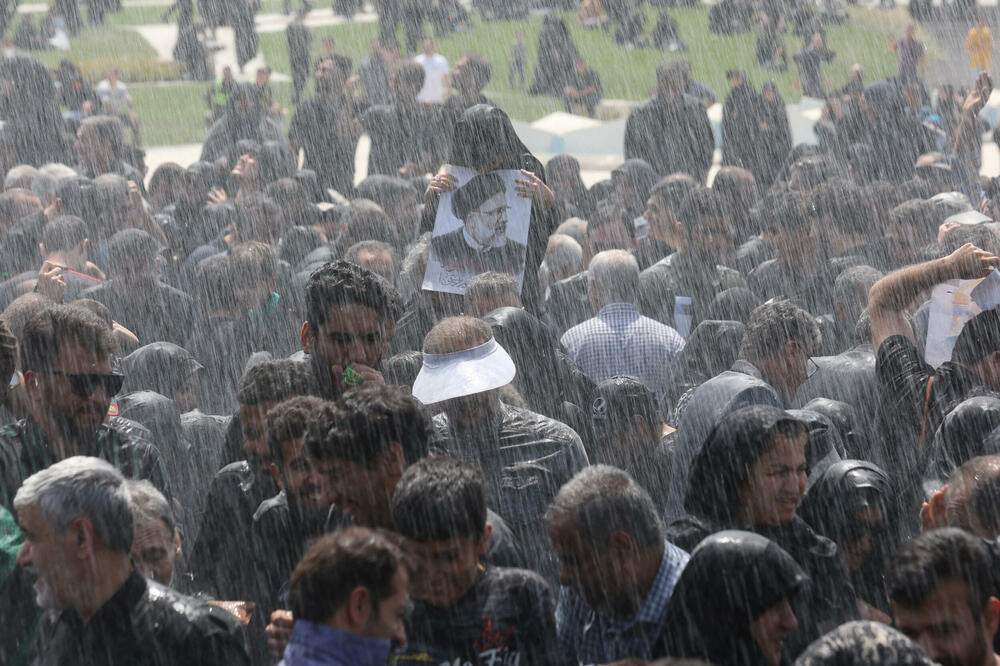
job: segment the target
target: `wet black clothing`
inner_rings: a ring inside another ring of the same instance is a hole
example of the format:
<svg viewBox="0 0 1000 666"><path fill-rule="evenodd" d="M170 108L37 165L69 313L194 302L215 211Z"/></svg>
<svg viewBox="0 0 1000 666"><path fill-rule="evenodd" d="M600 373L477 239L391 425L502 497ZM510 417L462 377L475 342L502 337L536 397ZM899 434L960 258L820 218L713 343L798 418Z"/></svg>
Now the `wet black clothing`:
<svg viewBox="0 0 1000 666"><path fill-rule="evenodd" d="M115 466L128 478L147 479L169 498L170 492L168 477L159 451L136 425L125 419L114 417L106 424L99 427L90 441L78 441L75 454L99 457ZM8 509L12 508L14 496L24 480L58 461L45 434L33 417L29 416L0 430L0 503Z"/></svg>
<svg viewBox="0 0 1000 666"><path fill-rule="evenodd" d="M177 593L156 583L147 581L134 570L123 585L84 626L74 610L48 611L43 617L38 628L33 653L34 663L40 666L71 664L86 666L164 666L181 663L226 666L250 663L243 642L243 632L235 618L226 611Z"/></svg>
<svg viewBox="0 0 1000 666"><path fill-rule="evenodd" d="M816 316L831 313L833 309L833 285L842 268L832 262L824 262L819 266L813 266L807 275L799 275L781 262L779 257L764 262L747 275L747 283L751 289L764 300L775 299L787 299Z"/></svg>
<svg viewBox="0 0 1000 666"><path fill-rule="evenodd" d="M639 283L639 307L644 315L678 329L675 315L679 312L690 315L690 330L694 330L704 317L707 309L719 293L732 288L744 288L748 285L741 274L733 269L721 265L711 266L693 262L686 253L677 252L669 255L641 272Z"/></svg>
<svg viewBox="0 0 1000 666"><path fill-rule="evenodd" d="M759 139L762 116L762 98L749 82L744 81L741 85L732 88L726 98L722 110L722 164L741 167L753 171L753 166L758 158L758 152L762 144Z"/></svg>
<svg viewBox="0 0 1000 666"><path fill-rule="evenodd" d="M798 563L777 544L758 534L739 531L725 531L707 538L694 550L672 593L664 623L666 628L656 652L675 658L702 659L718 666L763 666L768 663L751 632L750 625L767 610L782 600L794 600L810 579Z"/></svg>
<svg viewBox="0 0 1000 666"><path fill-rule="evenodd" d="M929 451L935 434L949 411L966 398L989 393L978 376L963 365L950 361L945 362L935 370L922 359L913 343L902 335L895 335L885 340L879 348L876 359L876 371L881 390L881 413L885 423L892 424L891 430L886 429L886 435L892 437L872 459L884 469L891 469L903 478L919 473L920 451ZM934 380L928 392L928 382L932 376Z"/></svg>
<svg viewBox="0 0 1000 666"><path fill-rule="evenodd" d="M890 82L878 82L865 87L864 98L874 113L874 120L865 114L857 118L864 133L860 140L870 145L878 159L879 177L894 182L901 182L910 178L913 174L914 166L919 156L936 149L933 131L925 127L909 110L901 91Z"/></svg>
<svg viewBox="0 0 1000 666"><path fill-rule="evenodd" d="M589 220L596 209L597 203L583 181L580 172L580 162L574 157L567 154L553 156L545 166L558 206L562 204L563 212L562 219L567 219L574 216ZM556 185L560 176L569 181L568 189L564 190Z"/></svg>
<svg viewBox="0 0 1000 666"><path fill-rule="evenodd" d="M487 566L467 593L450 607L440 608L415 599L406 623L407 643L393 654L393 663L476 664L496 663L547 664L558 663L554 606L551 590L543 579L532 571Z"/></svg>
<svg viewBox="0 0 1000 666"><path fill-rule="evenodd" d="M833 59L833 53L826 49L815 49L810 46L801 52L795 53L793 57L798 67L803 95L821 99L826 97L822 82L820 70L823 65Z"/></svg>
<svg viewBox="0 0 1000 666"><path fill-rule="evenodd" d="M677 172L687 173L700 183L704 182L712 162L715 145L713 132L704 106L696 98L685 94L673 100L667 101L654 97L644 102L631 112L626 123L624 143L624 154L626 158L642 158L648 163L660 177Z"/></svg>
<svg viewBox="0 0 1000 666"><path fill-rule="evenodd" d="M762 124L759 128L756 158L749 167L760 190L763 191L774 183L784 166L793 145L790 123L784 102L775 90L775 100L770 102L762 96L759 111L759 119Z"/></svg>
<svg viewBox="0 0 1000 666"><path fill-rule="evenodd" d="M648 236L640 239L636 242L636 250L634 254L641 271L645 270L675 252L675 248L668 243Z"/></svg>
<svg viewBox="0 0 1000 666"><path fill-rule="evenodd" d="M487 481L487 503L503 517L514 534L529 567L550 578L554 578L556 565L552 557L544 514L559 488L589 462L579 436L564 424L533 412L501 403L499 413L490 422L472 430L458 429L451 426L445 414L434 416L434 446L450 455L463 459L480 467Z"/></svg>
<svg viewBox="0 0 1000 666"><path fill-rule="evenodd" d="M567 86L577 93L582 92L593 87L594 91L581 97L572 97L564 94L564 101L567 112L571 112L573 104L584 105L590 117L594 116L597 105L603 97L603 87L599 76L595 70L587 68L582 74L574 69L567 80Z"/></svg>
<svg viewBox="0 0 1000 666"><path fill-rule="evenodd" d="M29 288L33 288L39 274L39 270L30 270L14 276L0 284L0 310L4 309L14 300L21 295L28 292ZM83 291L101 284L101 280L97 278L65 268L61 274L66 283L66 288L63 294L62 303L70 303L78 298Z"/></svg>
<svg viewBox="0 0 1000 666"><path fill-rule="evenodd" d="M113 279L83 292L79 297L93 299L106 305L111 312L113 318L136 335L142 344L160 341L172 342L178 345L184 345L196 323L196 306L191 296L171 286L159 281L142 285L118 279Z"/></svg>
<svg viewBox="0 0 1000 666"><path fill-rule="evenodd" d="M347 196L353 192L354 170L354 159L357 142L353 137L345 136L340 130L341 117L346 114L356 118L360 110L355 103L347 100L316 95L298 105L289 128L289 140L304 147L304 168L315 170L320 184L324 189L333 189Z"/></svg>
<svg viewBox="0 0 1000 666"><path fill-rule="evenodd" d="M835 463L815 475L799 509L804 520L818 532L839 544L856 542L867 534L871 537L872 551L862 568L848 573L857 595L872 606L886 613L892 613L884 582L889 560L898 543L894 487L888 475L874 464L859 460L844 460ZM883 517L878 528L869 530L856 519L857 512L866 507L880 508Z"/></svg>
<svg viewBox="0 0 1000 666"><path fill-rule="evenodd" d="M61 115L51 75L46 67L32 56L20 54L0 59L0 81L8 80L14 93L0 96L0 117L4 122L2 132L5 143L9 142L13 150L13 164L27 164L39 167L50 162L71 164L73 160L73 139L68 133ZM75 33L69 15L64 12L71 33Z"/></svg>
<svg viewBox="0 0 1000 666"><path fill-rule="evenodd" d="M256 574L246 555L251 552L253 516L259 505L275 492L272 478L259 478L245 461L239 461L222 468L215 476L207 492L204 517L189 560L188 579L183 586L187 591L204 593L212 598L227 600L246 599L252 590L251 582Z"/></svg>
<svg viewBox="0 0 1000 666"><path fill-rule="evenodd" d="M569 34L565 21L549 15L544 20L538 36L537 62L531 85L528 90L528 95L545 95L561 97L565 86L574 70L574 63L579 54Z"/></svg>
<svg viewBox="0 0 1000 666"><path fill-rule="evenodd" d="M415 164L419 167L417 172L410 175L422 175L425 171L435 171L444 161L444 152L448 135L440 106L416 103L408 109L394 105L376 106L368 109L361 117L361 122L371 140L371 148L368 173L397 176L400 168Z"/></svg>
<svg viewBox="0 0 1000 666"><path fill-rule="evenodd" d="M672 381L672 386L665 399L669 405L674 405L684 393L700 385L731 367L737 359L737 355L746 327L741 322L733 321L704 320L697 325L688 337L679 357Z"/></svg>
<svg viewBox="0 0 1000 666"><path fill-rule="evenodd" d="M290 23L286 29L286 38L290 65L292 70L293 86L293 104L298 105L301 94L307 82L310 70L310 47L312 39L311 33L302 20L296 19Z"/></svg>
<svg viewBox="0 0 1000 666"><path fill-rule="evenodd" d="M255 100L257 94L252 90L244 90L239 92L235 91L229 95L225 114L212 125L202 147L200 161L213 162L224 157L227 165L231 168L238 162L237 145L241 140L251 140L262 144L268 141L284 142L280 126L262 112L256 103L252 104L248 113L244 115L236 109L236 98L241 95L248 95ZM236 84L244 87L250 84Z"/></svg>
<svg viewBox="0 0 1000 666"><path fill-rule="evenodd" d="M1000 439L990 436L1000 425L1000 398L991 396L980 396L967 399L955 406L944 418L927 452L924 473L925 484L929 484L928 490L944 485L953 472L963 464L975 457L1000 453L997 449Z"/></svg>

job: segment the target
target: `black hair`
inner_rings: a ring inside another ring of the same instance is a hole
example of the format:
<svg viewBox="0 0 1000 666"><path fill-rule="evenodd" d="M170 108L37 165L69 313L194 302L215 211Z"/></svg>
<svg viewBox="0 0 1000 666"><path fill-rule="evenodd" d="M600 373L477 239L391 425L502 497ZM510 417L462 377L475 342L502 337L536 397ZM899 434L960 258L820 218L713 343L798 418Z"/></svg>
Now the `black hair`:
<svg viewBox="0 0 1000 666"><path fill-rule="evenodd" d="M251 241L236 245L230 250L232 277L241 284L250 284L266 280L272 280L277 277L278 265L278 259L276 249L271 245L257 241Z"/></svg>
<svg viewBox="0 0 1000 666"><path fill-rule="evenodd" d="M424 84L426 76L425 71L421 65L413 61L404 60L396 65L392 70L390 76L390 85L395 86L402 84L410 86L418 91Z"/></svg>
<svg viewBox="0 0 1000 666"><path fill-rule="evenodd" d="M338 411L312 421L305 438L306 448L315 459L337 459L355 463L370 469L376 466L384 453L388 451L394 442L400 444L406 465L427 456L430 431L430 423L418 404L406 390L393 386L371 384L346 391L337 403Z"/></svg>
<svg viewBox="0 0 1000 666"><path fill-rule="evenodd" d="M487 200L506 191L505 181L498 175L493 172L476 176L454 192L451 202L452 211L456 218L464 220L468 214L474 211Z"/></svg>
<svg viewBox="0 0 1000 666"><path fill-rule="evenodd" d="M283 359L274 361L267 361L251 366L240 379L237 390L237 400L241 406L251 406L264 403L281 401L291 396L304 395L318 395L318 389L315 379L308 365L297 361Z"/></svg>
<svg viewBox="0 0 1000 666"><path fill-rule="evenodd" d="M290 607L296 619L317 623L327 623L342 605L347 602L352 591L358 587L365 587L369 592L373 613L377 613L380 603L395 593L395 578L400 567L410 568L403 554L389 533L358 527L346 527L318 539L309 549L292 572L289 590Z"/></svg>
<svg viewBox="0 0 1000 666"><path fill-rule="evenodd" d="M629 239L634 238L635 233L634 220L628 215L623 207L617 204L605 202L599 206L592 217L588 222L587 227L587 232L588 236L598 229L615 223L620 222L623 226Z"/></svg>
<svg viewBox="0 0 1000 666"><path fill-rule="evenodd" d="M952 361L964 364L975 364L983 360L987 356L1000 350L1000 309L991 309L977 315L964 324L959 334L952 352Z"/></svg>
<svg viewBox="0 0 1000 666"><path fill-rule="evenodd" d="M688 193L697 187L696 181L690 176L686 174L671 174L658 181L650 190L649 195L661 199L670 210L672 216L676 217L679 209Z"/></svg>
<svg viewBox="0 0 1000 666"><path fill-rule="evenodd" d="M405 471L395 488L392 504L393 521L396 531L405 537L419 542L440 541L457 538L481 539L486 530L487 516L485 480L479 469L465 462L449 458L427 458L412 465Z"/></svg>
<svg viewBox="0 0 1000 666"><path fill-rule="evenodd" d="M402 313L403 307L402 300L396 289L383 278L373 272L346 261L339 260L325 264L310 275L306 285L306 299L307 321L315 329L328 321L330 307L340 305L359 304L373 309L383 321L395 322Z"/></svg>
<svg viewBox="0 0 1000 666"><path fill-rule="evenodd" d="M398 353L382 362L382 372L387 384L397 386L412 386L416 379L422 366L422 351L410 350Z"/></svg>
<svg viewBox="0 0 1000 666"><path fill-rule="evenodd" d="M753 311L747 323L747 328L740 346L739 354L742 359L756 362L775 357L784 347L788 341L795 341L802 346L804 351L818 349L821 341L821 333L815 321L809 313L788 301L768 301Z"/></svg>
<svg viewBox="0 0 1000 666"><path fill-rule="evenodd" d="M724 203L720 195L708 188L698 186L691 189L684 199L677 216L682 224L682 229L689 231L697 227L705 217L711 217L727 219Z"/></svg>
<svg viewBox="0 0 1000 666"><path fill-rule="evenodd" d="M943 528L924 533L903 544L895 553L886 581L889 597L893 603L908 608L921 606L942 582L957 580L967 584L970 611L975 619L980 616L991 595L992 583L992 572L991 559L982 541L958 528Z"/></svg>
<svg viewBox="0 0 1000 666"><path fill-rule="evenodd" d="M25 371L42 371L50 369L53 363L58 357L62 344L67 340L71 340L90 352L103 356L109 356L115 348L110 329L98 316L85 308L69 305L52 305L36 313L27 321L19 338L20 349L19 368Z"/></svg>
<svg viewBox="0 0 1000 666"><path fill-rule="evenodd" d="M41 242L44 246L47 254L57 251L72 251L84 240L88 237L88 228L85 222L77 216L63 215L55 218L43 227Z"/></svg>
<svg viewBox="0 0 1000 666"><path fill-rule="evenodd" d="M888 216L888 224L903 226L915 233L926 244L935 240L940 221L936 212L935 206L932 202L914 199L902 203L892 208Z"/></svg>
<svg viewBox="0 0 1000 666"><path fill-rule="evenodd" d="M271 461L275 462L283 471L283 445L287 442L304 437L309 423L313 416L321 412L327 404L323 399L314 396L296 395L281 402L266 413L267 441Z"/></svg>

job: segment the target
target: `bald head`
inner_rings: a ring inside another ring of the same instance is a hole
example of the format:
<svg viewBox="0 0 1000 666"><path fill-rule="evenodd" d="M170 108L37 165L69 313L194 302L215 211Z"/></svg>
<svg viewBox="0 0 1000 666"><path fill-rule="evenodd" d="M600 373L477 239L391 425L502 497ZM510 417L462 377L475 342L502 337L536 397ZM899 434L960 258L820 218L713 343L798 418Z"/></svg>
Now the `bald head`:
<svg viewBox="0 0 1000 666"><path fill-rule="evenodd" d="M486 343L492 338L492 331L489 325L482 320L466 316L457 316L443 319L430 330L424 339L423 350L424 354L443 354L456 352L474 348Z"/></svg>

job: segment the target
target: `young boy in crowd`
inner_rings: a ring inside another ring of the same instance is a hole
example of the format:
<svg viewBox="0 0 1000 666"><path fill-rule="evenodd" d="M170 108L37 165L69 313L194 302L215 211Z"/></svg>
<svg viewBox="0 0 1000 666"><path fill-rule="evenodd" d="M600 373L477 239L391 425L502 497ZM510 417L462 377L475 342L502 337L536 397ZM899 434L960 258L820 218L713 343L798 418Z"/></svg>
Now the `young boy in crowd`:
<svg viewBox="0 0 1000 666"><path fill-rule="evenodd" d="M404 536L420 570L414 578L411 594L414 604L407 627L407 644L392 657L393 663L474 664L558 664L553 598L545 581L536 573L526 570L485 565L480 563L489 543L491 531L487 524L485 480L481 472L469 464L449 458L429 458L408 467L397 485L393 499L393 517L396 531Z"/></svg>

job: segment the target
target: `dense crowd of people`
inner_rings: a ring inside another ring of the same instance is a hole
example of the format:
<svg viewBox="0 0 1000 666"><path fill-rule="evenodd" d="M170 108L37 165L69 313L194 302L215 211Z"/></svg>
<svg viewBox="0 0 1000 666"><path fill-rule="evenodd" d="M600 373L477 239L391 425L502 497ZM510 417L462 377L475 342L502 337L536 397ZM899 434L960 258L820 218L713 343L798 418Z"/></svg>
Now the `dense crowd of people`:
<svg viewBox="0 0 1000 666"><path fill-rule="evenodd" d="M559 664L707 663L728 665L929 664L983 666L1000 662L1000 309L972 308L940 360L935 286L951 280L993 280L1000 263L1000 186L980 175L983 107L993 88L988 72L929 106L913 34L900 41L900 77L869 83L858 66L843 87L827 94L815 145L795 145L775 86L758 91L745 72L732 71L723 111L720 168L702 87L676 59L658 67L654 92L626 120L623 165L589 188L574 157L560 154L543 165L518 137L507 114L484 94L493 65L475 52L449 66L428 41L419 60L396 60L382 40L359 66L331 48L314 64L315 93L298 104L286 136L253 85L229 80L196 164L161 164L146 181L140 155L125 139L131 100L115 74L99 87L105 113L64 119L50 72L29 55L0 58L0 270L0 495L0 664ZM443 202L467 222L485 201L498 201L488 243L473 222L450 233L475 268L462 293L431 290L424 272L448 247L434 227ZM529 200L526 243L509 238L501 172L516 171L511 197ZM562 94L557 76L578 75L588 107L586 64L573 58L536 67L534 83ZM372 139L368 176L355 185L354 148L363 132ZM612 21L627 19L629 3L603 3ZM458 169L475 175L459 189ZM825 49L819 31L807 43Z"/></svg>

